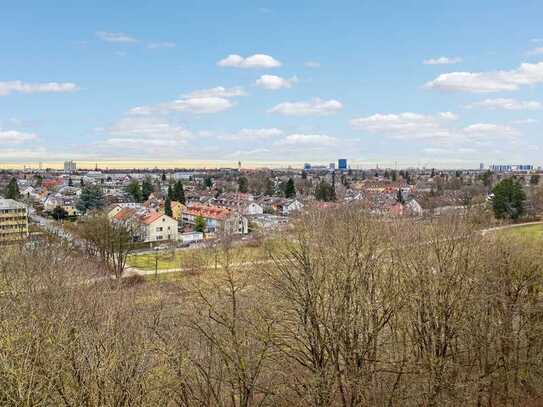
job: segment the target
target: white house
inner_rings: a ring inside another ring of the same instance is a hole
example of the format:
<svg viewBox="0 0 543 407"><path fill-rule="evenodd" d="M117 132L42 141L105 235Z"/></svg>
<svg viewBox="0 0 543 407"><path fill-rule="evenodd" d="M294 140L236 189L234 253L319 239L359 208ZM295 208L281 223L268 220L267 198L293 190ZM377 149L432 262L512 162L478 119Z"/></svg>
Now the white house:
<svg viewBox="0 0 543 407"><path fill-rule="evenodd" d="M126 207L113 216L113 222L117 221L132 222L137 226L137 240L145 242L162 241L166 240L173 241L178 241L178 221L166 215L151 210L138 208L130 208Z"/></svg>
<svg viewBox="0 0 543 407"><path fill-rule="evenodd" d="M296 199L289 199L287 200L281 204L281 211L284 216L288 216L294 212L297 211L301 210L304 206L301 202Z"/></svg>

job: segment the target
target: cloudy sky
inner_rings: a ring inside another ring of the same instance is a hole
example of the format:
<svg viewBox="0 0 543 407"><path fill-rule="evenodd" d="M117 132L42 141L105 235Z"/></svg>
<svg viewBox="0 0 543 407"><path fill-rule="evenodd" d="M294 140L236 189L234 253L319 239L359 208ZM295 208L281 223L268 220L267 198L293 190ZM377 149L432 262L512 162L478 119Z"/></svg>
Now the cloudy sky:
<svg viewBox="0 0 543 407"><path fill-rule="evenodd" d="M543 3L539 0L474 0L334 1L315 0L283 1L102 1L85 2L36 0L3 3L0 30L0 164L48 162L72 159L83 161L154 162L249 162L255 164L329 162L346 156L354 166L397 165L402 166L471 167L484 163L543 163Z"/></svg>

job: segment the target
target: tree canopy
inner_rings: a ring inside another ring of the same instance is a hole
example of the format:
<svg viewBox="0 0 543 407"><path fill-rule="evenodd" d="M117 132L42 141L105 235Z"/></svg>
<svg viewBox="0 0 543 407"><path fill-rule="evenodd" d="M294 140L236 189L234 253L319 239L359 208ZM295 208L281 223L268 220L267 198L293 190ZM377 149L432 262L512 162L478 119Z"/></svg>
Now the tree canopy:
<svg viewBox="0 0 543 407"><path fill-rule="evenodd" d="M247 193L248 191L248 181L246 177L241 176L241 177L238 178L238 189L240 193Z"/></svg>
<svg viewBox="0 0 543 407"><path fill-rule="evenodd" d="M104 198L102 190L99 186L92 185L88 186L82 188L81 194L76 204L76 208L81 212L86 213L87 211L104 208L105 204Z"/></svg>
<svg viewBox="0 0 543 407"><path fill-rule="evenodd" d="M334 187L327 182L323 180L318 184L316 189L315 192L315 197L317 200L324 201L334 201L336 200L336 196L335 192Z"/></svg>
<svg viewBox="0 0 543 407"><path fill-rule="evenodd" d="M286 185L285 192L285 196L288 198L292 198L296 196L296 190L294 182L295 181L291 178L290 177Z"/></svg>
<svg viewBox="0 0 543 407"><path fill-rule="evenodd" d="M132 180L128 185L126 188L126 192L130 195L135 202L141 202L143 201L143 197L141 187L138 181L136 180Z"/></svg>
<svg viewBox="0 0 543 407"><path fill-rule="evenodd" d="M141 187L143 201L146 201L154 190L153 183L150 177L146 176L148 177L145 177L142 183L142 189Z"/></svg>
<svg viewBox="0 0 543 407"><path fill-rule="evenodd" d="M9 182L6 188L5 198L9 199L18 199L20 196L20 192L18 187L16 178L12 177Z"/></svg>
<svg viewBox="0 0 543 407"><path fill-rule="evenodd" d="M171 200L174 201L181 202L179 203L185 204L186 200L184 190L183 183L179 180L174 183L173 188L171 188Z"/></svg>
<svg viewBox="0 0 543 407"><path fill-rule="evenodd" d="M200 215L198 215L195 219L195 221L194 230L200 232L204 232L206 227L206 221L204 217Z"/></svg>
<svg viewBox="0 0 543 407"><path fill-rule="evenodd" d="M513 219L517 219L523 215L524 211L524 202L526 199L526 195L519 182L512 178L508 178L499 182L493 189L494 196L492 202L494 213L497 219L504 219L508 218Z"/></svg>

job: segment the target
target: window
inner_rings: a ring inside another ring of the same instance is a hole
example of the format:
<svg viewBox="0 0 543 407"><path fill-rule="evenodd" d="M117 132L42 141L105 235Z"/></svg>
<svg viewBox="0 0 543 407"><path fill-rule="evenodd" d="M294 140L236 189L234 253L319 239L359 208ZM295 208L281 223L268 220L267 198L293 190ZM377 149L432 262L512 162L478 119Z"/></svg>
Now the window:
<svg viewBox="0 0 543 407"><path fill-rule="evenodd" d="M163 228L161 227L157 227L156 230L156 232L162 232L163 230Z"/></svg>
<svg viewBox="0 0 543 407"><path fill-rule="evenodd" d="M156 240L158 241L163 240L163 236L162 235L158 235L157 237L156 235Z"/></svg>

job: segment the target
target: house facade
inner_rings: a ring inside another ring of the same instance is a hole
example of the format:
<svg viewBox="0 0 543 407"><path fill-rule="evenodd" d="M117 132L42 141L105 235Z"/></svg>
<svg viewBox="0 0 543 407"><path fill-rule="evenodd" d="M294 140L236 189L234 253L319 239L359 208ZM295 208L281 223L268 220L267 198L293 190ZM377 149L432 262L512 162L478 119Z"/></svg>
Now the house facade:
<svg viewBox="0 0 543 407"><path fill-rule="evenodd" d="M10 243L24 239L28 236L28 216L27 207L21 203L11 199L0 199L0 245Z"/></svg>

